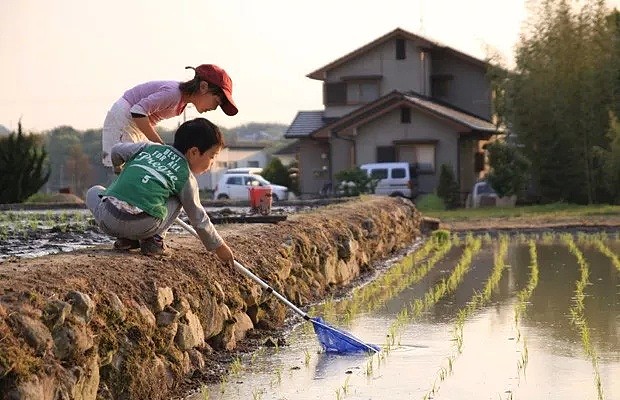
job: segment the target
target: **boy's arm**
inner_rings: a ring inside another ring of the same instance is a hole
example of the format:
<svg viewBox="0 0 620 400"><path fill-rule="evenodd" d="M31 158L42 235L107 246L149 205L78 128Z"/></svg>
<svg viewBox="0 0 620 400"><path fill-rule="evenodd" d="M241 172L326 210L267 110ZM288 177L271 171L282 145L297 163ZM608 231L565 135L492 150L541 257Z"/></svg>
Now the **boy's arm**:
<svg viewBox="0 0 620 400"><path fill-rule="evenodd" d="M115 168L122 166L125 162L129 160L136 154L144 149L150 143L146 142L142 142L138 143L119 143L113 146L111 150L111 159L112 163Z"/></svg>
<svg viewBox="0 0 620 400"><path fill-rule="evenodd" d="M200 202L197 182L194 176L190 174L189 179L178 195L181 203L189 219L190 223L195 229L205 248L210 251L214 251L220 259L232 265L233 257L232 251L221 237L210 220L201 203Z"/></svg>

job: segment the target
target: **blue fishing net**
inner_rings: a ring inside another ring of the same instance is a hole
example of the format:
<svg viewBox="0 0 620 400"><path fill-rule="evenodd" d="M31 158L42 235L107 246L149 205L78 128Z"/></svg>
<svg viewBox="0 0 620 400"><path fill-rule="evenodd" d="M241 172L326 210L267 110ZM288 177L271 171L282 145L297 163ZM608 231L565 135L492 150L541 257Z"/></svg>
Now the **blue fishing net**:
<svg viewBox="0 0 620 400"><path fill-rule="evenodd" d="M346 353L373 352L380 352L380 347L373 344L369 344L365 343L346 332L337 329L326 324L321 317L310 318L319 341L324 348L325 351L329 353Z"/></svg>

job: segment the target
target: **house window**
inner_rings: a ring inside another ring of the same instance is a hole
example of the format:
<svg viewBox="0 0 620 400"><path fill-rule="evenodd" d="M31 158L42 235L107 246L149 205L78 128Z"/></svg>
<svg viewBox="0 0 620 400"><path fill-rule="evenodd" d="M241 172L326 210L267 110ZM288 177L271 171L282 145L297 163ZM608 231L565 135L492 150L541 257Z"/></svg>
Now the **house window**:
<svg viewBox="0 0 620 400"><path fill-rule="evenodd" d="M218 161L216 165L217 165L218 168L227 168L227 162Z"/></svg>
<svg viewBox="0 0 620 400"><path fill-rule="evenodd" d="M405 39L399 38L400 39L396 39L396 59L398 60L402 60L406 59L406 48L405 43L406 45Z"/></svg>
<svg viewBox="0 0 620 400"><path fill-rule="evenodd" d="M411 109L408 107L401 107L400 112L401 110L401 123L406 124L410 124L411 122Z"/></svg>
<svg viewBox="0 0 620 400"><path fill-rule="evenodd" d="M378 146L377 149L377 162L395 162L396 160L396 150L395 146Z"/></svg>
<svg viewBox="0 0 620 400"><path fill-rule="evenodd" d="M415 148L417 169L419 173L435 173L435 145L429 144L425 144L423 145L416 145Z"/></svg>
<svg viewBox="0 0 620 400"><path fill-rule="evenodd" d="M247 161L247 167L252 167L256 168L259 167L259 162L257 161Z"/></svg>
<svg viewBox="0 0 620 400"><path fill-rule="evenodd" d="M228 164L228 168L230 169L239 167L238 166L238 162L234 161L229 161Z"/></svg>
<svg viewBox="0 0 620 400"><path fill-rule="evenodd" d="M344 82L338 82L334 83L324 83L324 105L345 105L347 102L347 84Z"/></svg>
<svg viewBox="0 0 620 400"><path fill-rule="evenodd" d="M388 178L388 169L386 168L381 168L377 169L372 169L370 174L370 178L379 180Z"/></svg>
<svg viewBox="0 0 620 400"><path fill-rule="evenodd" d="M453 75L434 75L431 79L431 92L432 90L431 96L437 98L445 97L449 96L450 92L451 81L453 80Z"/></svg>
<svg viewBox="0 0 620 400"><path fill-rule="evenodd" d="M417 173L423 173L430 174L435 173L435 161L436 143L413 143L411 144L406 144L398 146L398 160L415 164L417 169Z"/></svg>
<svg viewBox="0 0 620 400"><path fill-rule="evenodd" d="M347 82L347 88L346 92L347 100L347 104L351 104L368 103L375 100L379 97L379 86L377 81L369 82Z"/></svg>

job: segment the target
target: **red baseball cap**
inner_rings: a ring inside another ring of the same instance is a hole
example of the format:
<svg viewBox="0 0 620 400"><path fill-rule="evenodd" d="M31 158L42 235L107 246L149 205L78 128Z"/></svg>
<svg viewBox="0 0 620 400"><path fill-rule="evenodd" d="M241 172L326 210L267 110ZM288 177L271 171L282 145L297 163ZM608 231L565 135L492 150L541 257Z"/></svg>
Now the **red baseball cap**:
<svg viewBox="0 0 620 400"><path fill-rule="evenodd" d="M224 113L230 116L236 115L239 112L232 98L232 80L226 72L225 70L213 64L203 64L195 68L196 75L206 82L216 85L222 89L227 100L228 101L220 106Z"/></svg>

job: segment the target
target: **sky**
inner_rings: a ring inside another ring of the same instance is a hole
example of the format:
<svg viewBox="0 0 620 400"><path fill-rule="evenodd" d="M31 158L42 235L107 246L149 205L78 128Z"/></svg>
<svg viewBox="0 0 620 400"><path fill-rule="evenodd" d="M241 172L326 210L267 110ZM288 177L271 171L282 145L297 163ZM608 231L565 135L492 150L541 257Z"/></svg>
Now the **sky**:
<svg viewBox="0 0 620 400"><path fill-rule="evenodd" d="M401 28L484 60L489 47L500 54L509 66L512 62L513 49L528 15L526 4L532 0L320 0L305 1L283 0L0 0L0 124L14 131L20 118L25 131L42 132L65 124L80 130L101 128L108 109L129 88L150 80L189 80L194 72L183 67L207 63L217 64L226 70L233 80L233 96L240 112L234 117L227 116L219 109L201 115L228 129L249 122L275 122L290 125L298 111L322 109L322 82L305 77L311 72L397 28ZM165 128L175 128L181 117L159 123ZM620 0L607 0L607 6L620 8ZM190 106L185 117L190 118L200 115Z"/></svg>

